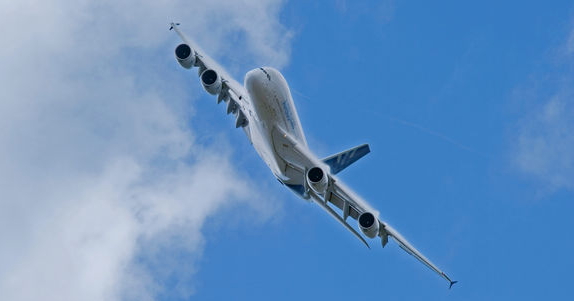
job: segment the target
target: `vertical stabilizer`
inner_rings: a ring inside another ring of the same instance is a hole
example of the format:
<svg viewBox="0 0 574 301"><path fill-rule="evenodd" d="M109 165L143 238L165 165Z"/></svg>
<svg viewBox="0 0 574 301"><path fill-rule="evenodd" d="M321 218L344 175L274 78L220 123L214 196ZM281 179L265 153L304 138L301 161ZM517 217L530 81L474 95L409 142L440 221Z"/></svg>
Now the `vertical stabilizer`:
<svg viewBox="0 0 574 301"><path fill-rule="evenodd" d="M369 144L364 144L350 149L328 157L322 160L326 164L331 167L331 173L335 175L370 152Z"/></svg>

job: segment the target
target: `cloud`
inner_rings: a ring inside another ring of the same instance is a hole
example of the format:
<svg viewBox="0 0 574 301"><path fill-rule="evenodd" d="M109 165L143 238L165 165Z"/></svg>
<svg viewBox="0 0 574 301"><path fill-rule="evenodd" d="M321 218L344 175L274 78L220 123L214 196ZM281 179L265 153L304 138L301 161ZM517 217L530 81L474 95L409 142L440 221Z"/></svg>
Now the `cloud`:
<svg viewBox="0 0 574 301"><path fill-rule="evenodd" d="M574 28L566 39L565 44L555 48L551 60L552 64L544 67L546 71L542 74L535 73L531 77L532 82L528 88L518 90L517 94L521 97L521 104L528 108L519 122L514 135L514 140L513 162L518 171L536 180L544 193L551 193L561 189L574 190L574 128L574 74L570 71L573 61L571 56L574 38Z"/></svg>
<svg viewBox="0 0 574 301"><path fill-rule="evenodd" d="M574 53L574 27L573 27L570 32L566 43L565 52L568 55L570 55Z"/></svg>
<svg viewBox="0 0 574 301"><path fill-rule="evenodd" d="M396 8L396 4L394 0L386 0L378 1L375 3L366 3L354 1L336 0L335 3L335 9L339 12L347 15L352 18L364 18L365 16L372 17L376 20L382 24L386 24L390 23L393 19L395 14Z"/></svg>
<svg viewBox="0 0 574 301"><path fill-rule="evenodd" d="M0 2L0 25L3 29L0 54L0 184L0 300L152 300L159 296L168 296L173 299L184 298L194 292L193 279L204 242L202 230L206 218L233 204L242 204L266 219L275 209L267 200L254 192L254 183L231 164L232 153L225 143L202 145L194 141L194 130L188 126L194 115L193 103L183 90L188 79L177 74L172 50L178 39L166 30L171 19L182 22L190 35L216 54L241 57L236 66L260 63L288 64L290 33L277 21L282 1L172 1L44 1L24 0ZM171 277L179 281L167 288L164 281ZM176 261L182 253L185 261Z"/></svg>
<svg viewBox="0 0 574 301"><path fill-rule="evenodd" d="M574 134L574 95L572 91L566 90L556 94L547 102L543 104L522 121L517 138L517 148L515 162L520 171L533 177L540 181L551 191L563 188L574 189Z"/></svg>

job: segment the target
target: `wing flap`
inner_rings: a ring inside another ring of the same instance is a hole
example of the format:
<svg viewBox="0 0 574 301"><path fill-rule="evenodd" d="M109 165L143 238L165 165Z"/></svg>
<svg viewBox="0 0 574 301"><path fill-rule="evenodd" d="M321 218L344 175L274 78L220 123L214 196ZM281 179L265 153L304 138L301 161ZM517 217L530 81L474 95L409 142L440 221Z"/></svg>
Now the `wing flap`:
<svg viewBox="0 0 574 301"><path fill-rule="evenodd" d="M363 237L353 228L337 213L325 202L321 199L321 197L317 195L313 192L311 190L311 195L315 203L316 203L320 206L326 211L341 224L370 249L369 245Z"/></svg>
<svg viewBox="0 0 574 301"><path fill-rule="evenodd" d="M349 216L356 220L359 217L360 213L355 207L353 207L352 203L346 201L346 200L339 192L338 193L336 188L335 188L331 195L331 196L328 200L329 202L333 204L344 212L344 217L345 219Z"/></svg>

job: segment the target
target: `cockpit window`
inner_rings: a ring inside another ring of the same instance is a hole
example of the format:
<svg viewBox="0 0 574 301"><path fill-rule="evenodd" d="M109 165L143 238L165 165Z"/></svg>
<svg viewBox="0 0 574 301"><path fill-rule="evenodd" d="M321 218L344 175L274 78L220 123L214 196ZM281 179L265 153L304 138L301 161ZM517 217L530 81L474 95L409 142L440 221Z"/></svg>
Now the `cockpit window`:
<svg viewBox="0 0 574 301"><path fill-rule="evenodd" d="M269 81L271 81L271 78L269 73L263 68L259 68L260 70L264 72Z"/></svg>

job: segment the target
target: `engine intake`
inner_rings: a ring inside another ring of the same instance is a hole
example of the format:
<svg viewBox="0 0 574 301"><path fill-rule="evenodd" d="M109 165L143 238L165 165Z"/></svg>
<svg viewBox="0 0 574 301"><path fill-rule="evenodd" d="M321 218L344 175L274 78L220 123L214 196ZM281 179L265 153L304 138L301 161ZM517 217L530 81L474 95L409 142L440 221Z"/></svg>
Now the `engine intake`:
<svg viewBox="0 0 574 301"><path fill-rule="evenodd" d="M358 220L359 226L361 230L367 237L372 238L376 237L378 235L379 229L379 224L378 220L372 213L368 212L365 212L359 216Z"/></svg>
<svg viewBox="0 0 574 301"><path fill-rule="evenodd" d="M208 70L203 71L200 76L202 84L205 90L209 93L213 95L216 95L220 93L222 84L221 79L218 73L215 71L211 69L206 69Z"/></svg>
<svg viewBox="0 0 574 301"><path fill-rule="evenodd" d="M328 177L327 177L325 172L322 168L318 167L313 167L307 171L307 182L310 188L315 192L319 194L323 194L326 192L328 184Z"/></svg>
<svg viewBox="0 0 574 301"><path fill-rule="evenodd" d="M189 69L195 65L196 58L195 53L188 44L181 44L176 47L175 51L175 55L178 62L181 66L187 69Z"/></svg>

